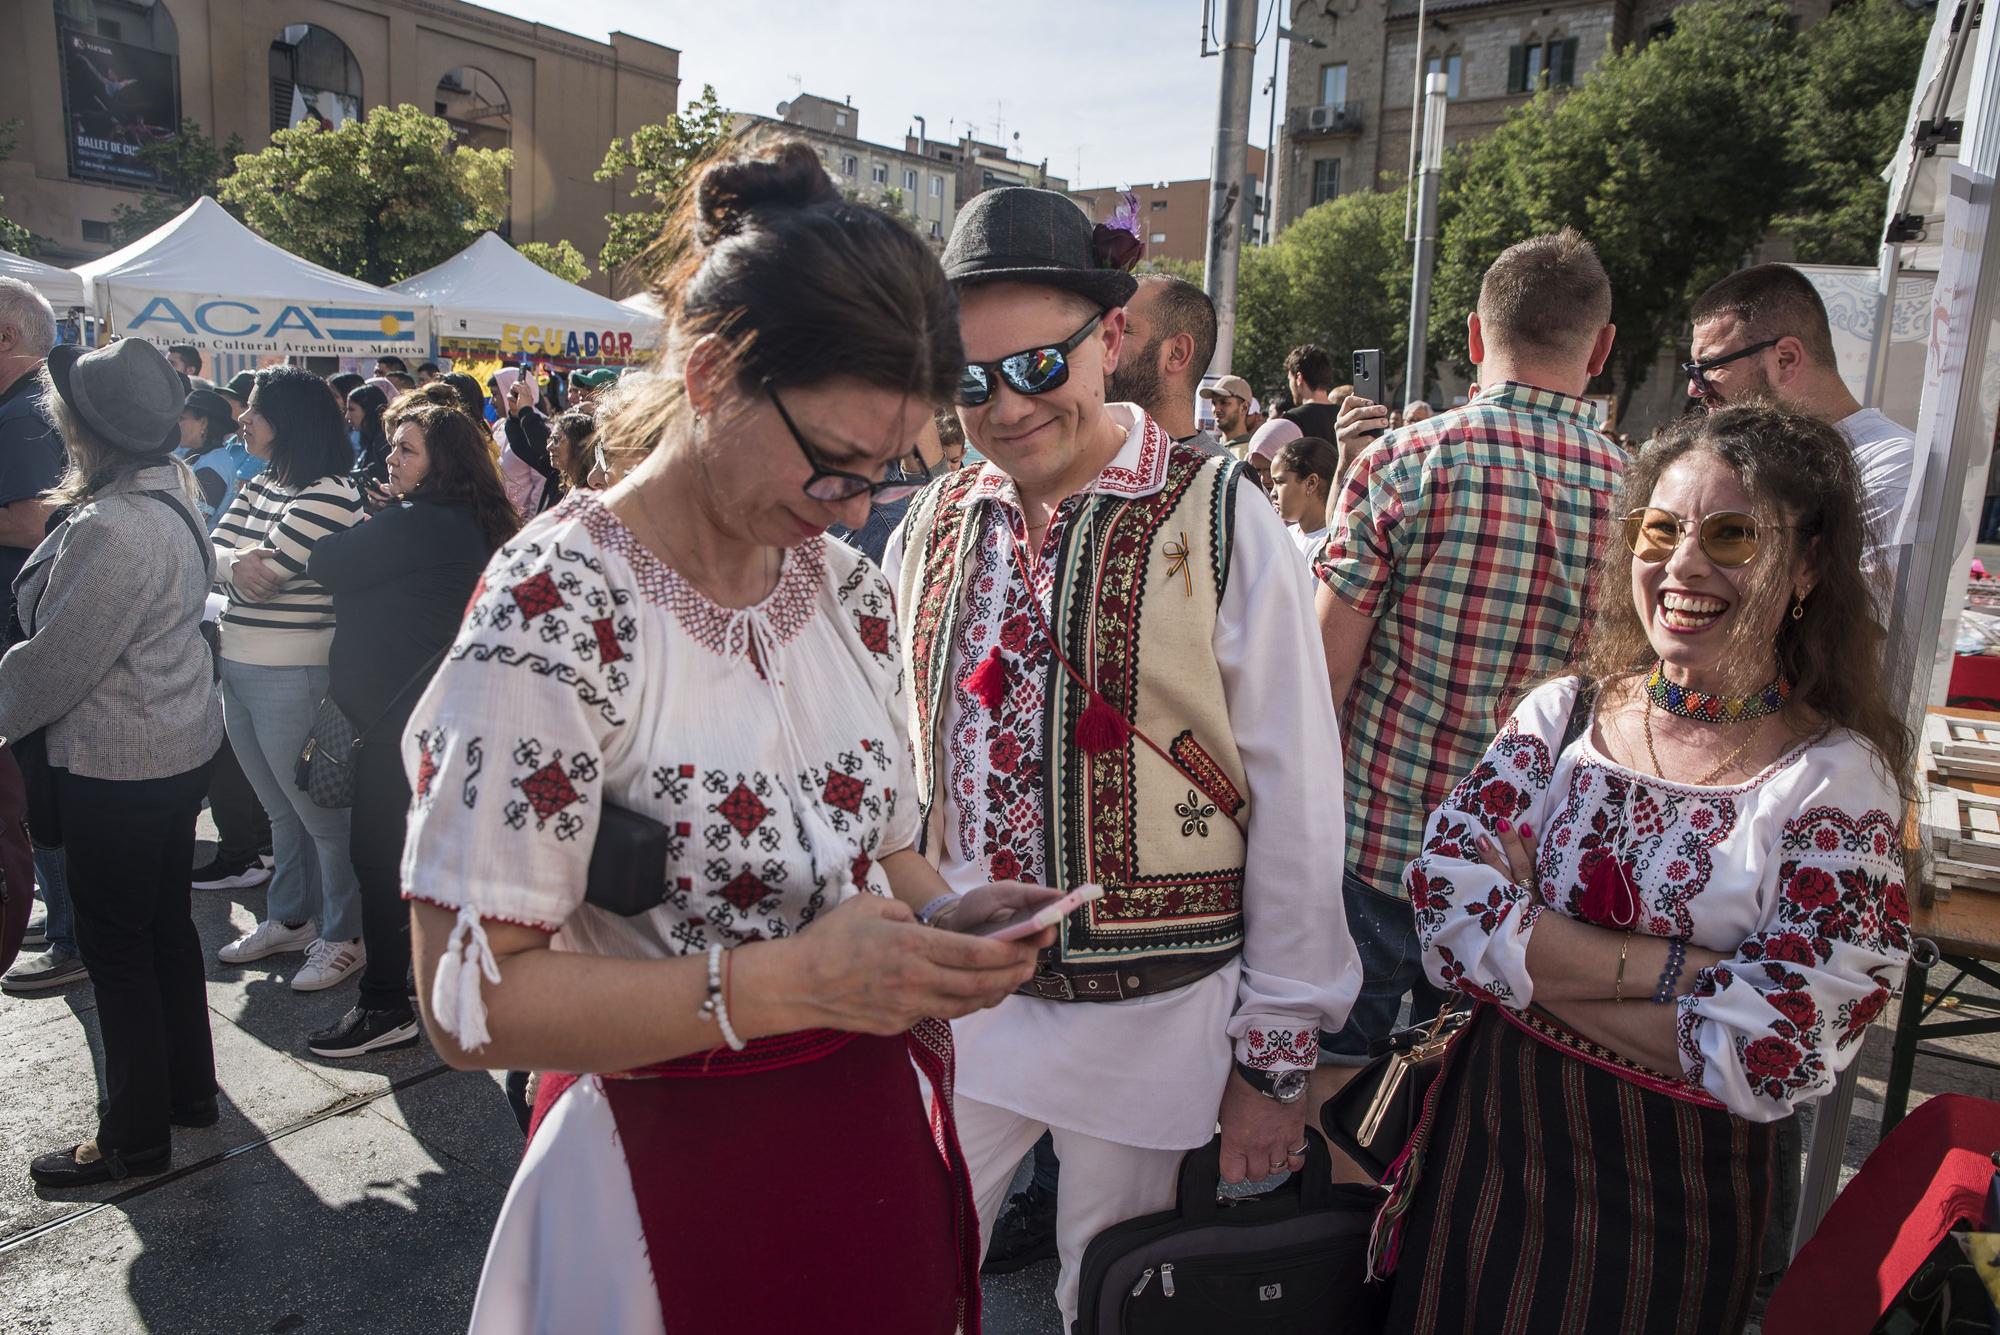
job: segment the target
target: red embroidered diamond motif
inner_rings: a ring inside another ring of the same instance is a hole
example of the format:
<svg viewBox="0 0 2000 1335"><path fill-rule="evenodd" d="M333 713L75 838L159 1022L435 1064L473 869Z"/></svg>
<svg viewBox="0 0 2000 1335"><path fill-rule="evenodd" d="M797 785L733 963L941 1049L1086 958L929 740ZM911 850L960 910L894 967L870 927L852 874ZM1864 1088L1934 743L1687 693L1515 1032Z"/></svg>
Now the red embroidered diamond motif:
<svg viewBox="0 0 2000 1335"><path fill-rule="evenodd" d="M770 813L770 809L742 781L715 809L745 839L759 827Z"/></svg>
<svg viewBox="0 0 2000 1335"><path fill-rule="evenodd" d="M857 619L860 637L865 647L875 654L885 656L889 653L889 623L885 618L871 615L859 615Z"/></svg>
<svg viewBox="0 0 2000 1335"><path fill-rule="evenodd" d="M713 892L724 899L740 912L748 913L774 892L746 868L732 880Z"/></svg>
<svg viewBox="0 0 2000 1335"><path fill-rule="evenodd" d="M579 796L560 764L560 756L536 770L521 782L520 787L532 806L539 820L545 820L579 800Z"/></svg>
<svg viewBox="0 0 2000 1335"><path fill-rule="evenodd" d="M510 591L526 622L563 607L563 600L550 572L544 571L514 586Z"/></svg>
<svg viewBox="0 0 2000 1335"><path fill-rule="evenodd" d="M433 752L427 747L421 752L419 769L417 774L415 792L418 797L427 797L438 767Z"/></svg>
<svg viewBox="0 0 2000 1335"><path fill-rule="evenodd" d="M857 887L864 886L870 870L873 864L868 854L864 851L857 854L851 865L850 869L853 881Z"/></svg>
<svg viewBox="0 0 2000 1335"><path fill-rule="evenodd" d="M593 620L592 627L598 647L601 664L608 665L625 659L627 655L618 641L612 621L608 618Z"/></svg>
<svg viewBox="0 0 2000 1335"><path fill-rule="evenodd" d="M865 791L866 782L836 771L829 774L822 796L827 804L853 814L858 814Z"/></svg>

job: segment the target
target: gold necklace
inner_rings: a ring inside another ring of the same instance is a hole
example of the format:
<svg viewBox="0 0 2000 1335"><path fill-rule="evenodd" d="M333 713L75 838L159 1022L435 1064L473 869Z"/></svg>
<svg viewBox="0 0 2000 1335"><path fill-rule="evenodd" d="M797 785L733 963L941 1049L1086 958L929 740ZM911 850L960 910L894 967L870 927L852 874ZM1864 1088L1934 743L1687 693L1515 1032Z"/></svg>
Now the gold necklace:
<svg viewBox="0 0 2000 1335"><path fill-rule="evenodd" d="M1756 720L1751 720L1753 725L1748 735L1720 763L1692 785L1698 787L1707 786L1724 773L1742 756L1756 739L1759 729L1755 726ZM1654 706L1649 695L1646 704L1643 725L1644 738L1652 767L1658 778L1667 779L1655 748L1652 721Z"/></svg>

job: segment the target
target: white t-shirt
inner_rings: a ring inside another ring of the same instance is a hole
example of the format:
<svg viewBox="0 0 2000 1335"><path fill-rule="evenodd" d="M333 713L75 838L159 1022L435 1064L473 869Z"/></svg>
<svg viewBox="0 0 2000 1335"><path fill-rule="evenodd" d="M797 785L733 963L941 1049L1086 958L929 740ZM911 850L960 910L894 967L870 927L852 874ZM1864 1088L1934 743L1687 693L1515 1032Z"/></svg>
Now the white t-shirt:
<svg viewBox="0 0 2000 1335"><path fill-rule="evenodd" d="M1835 423L1853 450L1864 494L1864 513L1871 534L1866 553L1872 566L1878 549L1908 544L1921 477L1912 433L1876 409L1864 408Z"/></svg>
<svg viewBox="0 0 2000 1335"><path fill-rule="evenodd" d="M1299 524L1291 524L1286 526L1288 533L1303 553L1310 557L1317 546L1324 541L1330 529L1325 526L1310 532L1304 531Z"/></svg>

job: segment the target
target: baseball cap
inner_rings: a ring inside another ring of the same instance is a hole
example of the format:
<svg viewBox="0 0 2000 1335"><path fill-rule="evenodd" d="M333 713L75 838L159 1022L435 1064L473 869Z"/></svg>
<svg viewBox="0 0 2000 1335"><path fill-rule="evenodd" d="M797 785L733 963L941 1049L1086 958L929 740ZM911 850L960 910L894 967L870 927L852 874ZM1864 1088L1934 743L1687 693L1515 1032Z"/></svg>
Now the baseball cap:
<svg viewBox="0 0 2000 1335"><path fill-rule="evenodd" d="M1205 386L1199 390L1199 397L1211 400L1221 397L1232 397L1248 402L1254 397L1249 383L1241 377L1233 375L1223 375L1213 385Z"/></svg>

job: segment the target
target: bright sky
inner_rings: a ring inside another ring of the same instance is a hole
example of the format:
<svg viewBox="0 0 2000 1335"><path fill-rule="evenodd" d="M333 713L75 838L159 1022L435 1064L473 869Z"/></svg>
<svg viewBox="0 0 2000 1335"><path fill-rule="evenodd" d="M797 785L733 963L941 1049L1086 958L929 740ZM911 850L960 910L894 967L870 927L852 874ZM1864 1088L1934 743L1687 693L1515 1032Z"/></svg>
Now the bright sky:
<svg viewBox="0 0 2000 1335"><path fill-rule="evenodd" d="M1207 176L1219 94L1220 60L1200 57L1201 6L1198 0L1017 0L1001 6L955 0L643 0L515 0L504 6L510 14L602 40L615 28L680 50L683 104L712 83L725 106L766 115L802 90L837 100L852 97L863 139L896 145L922 114L932 138L951 139L968 128L992 143L997 120L1022 159L1049 159L1050 171L1086 186ZM1259 54L1250 139L1262 145L1269 111L1263 88L1272 64L1269 28Z"/></svg>

